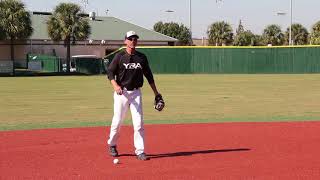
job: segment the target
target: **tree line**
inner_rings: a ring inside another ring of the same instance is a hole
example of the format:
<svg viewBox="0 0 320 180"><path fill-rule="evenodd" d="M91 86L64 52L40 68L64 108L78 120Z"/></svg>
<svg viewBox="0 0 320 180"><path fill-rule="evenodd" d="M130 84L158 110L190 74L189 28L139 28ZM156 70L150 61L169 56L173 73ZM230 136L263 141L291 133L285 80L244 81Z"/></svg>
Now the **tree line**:
<svg viewBox="0 0 320 180"><path fill-rule="evenodd" d="M235 33L234 32L230 24L224 21L220 21L211 24L208 28L207 33L209 45L218 46L264 46L269 45L276 46L289 45L289 41L290 27L287 28L285 32L282 32L281 27L276 24L267 25L263 31L262 35L252 33L250 30L246 30L240 21ZM320 21L313 25L310 33L304 26L298 23L292 24L291 29L291 39L292 45L310 45L308 44L316 45L320 45ZM153 30L160 33L164 34L177 39L179 45L192 45L192 41L190 29L189 29L182 24L179 24L174 22L166 23L159 21L153 26Z"/></svg>
<svg viewBox="0 0 320 180"><path fill-rule="evenodd" d="M66 57L67 63L67 71L70 72L70 45L75 43L78 40L86 40L91 33L91 29L88 18L84 16L80 6L76 4L72 3L61 3L56 6L52 14L47 22L47 28L48 34L51 39L56 42L63 41L67 49L67 53ZM13 62L15 61L14 52L14 42L29 39L33 32L32 24L29 12L25 8L25 4L18 0L4 0L0 2L0 40L10 40L11 58Z"/></svg>
<svg viewBox="0 0 320 180"><path fill-rule="evenodd" d="M224 21L212 23L208 28L207 33L209 45L220 46L224 45L245 46L285 45L289 45L289 28L284 32L282 32L280 26L275 24L269 25L264 29L262 35L253 34L250 30L246 30L240 21L234 35L233 30L230 24ZM67 61L67 70L70 71L70 45L74 44L77 40L86 40L91 33L91 29L88 18L84 16L80 6L73 3L60 3L55 8L47 23L47 29L49 37L56 42L63 41L67 49L66 57ZM26 40L32 35L33 31L30 13L25 9L25 5L20 0L2 0L0 3L0 40L7 40L10 42L11 56L12 61L14 61L14 42L18 40ZM159 21L153 25L154 32L155 31L171 37L178 39L177 45L192 45L192 35L189 29L185 25L176 23L175 22L165 23ZM304 45L309 44L320 45L320 21L313 25L310 34L307 29L300 24L296 23L291 26L291 37L293 45Z"/></svg>

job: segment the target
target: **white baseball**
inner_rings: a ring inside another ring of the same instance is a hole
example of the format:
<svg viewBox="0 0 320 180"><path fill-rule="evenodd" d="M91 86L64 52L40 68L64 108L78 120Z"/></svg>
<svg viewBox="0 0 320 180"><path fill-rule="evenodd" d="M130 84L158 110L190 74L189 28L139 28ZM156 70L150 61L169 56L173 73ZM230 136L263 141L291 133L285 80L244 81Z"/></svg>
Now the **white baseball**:
<svg viewBox="0 0 320 180"><path fill-rule="evenodd" d="M118 164L119 163L119 159L114 159L113 162L114 164Z"/></svg>

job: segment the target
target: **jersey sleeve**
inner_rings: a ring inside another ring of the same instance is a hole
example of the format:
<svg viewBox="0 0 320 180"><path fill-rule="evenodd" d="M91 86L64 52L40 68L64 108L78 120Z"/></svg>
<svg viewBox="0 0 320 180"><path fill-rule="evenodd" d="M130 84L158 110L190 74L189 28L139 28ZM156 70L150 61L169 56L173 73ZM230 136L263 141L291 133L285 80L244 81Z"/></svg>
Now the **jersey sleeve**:
<svg viewBox="0 0 320 180"><path fill-rule="evenodd" d="M155 83L154 82L153 74L149 65L149 64L148 60L146 56L144 56L145 60L145 64L143 68L143 73L147 80L149 84Z"/></svg>
<svg viewBox="0 0 320 180"><path fill-rule="evenodd" d="M120 56L121 57L119 53L118 54L117 53L108 67L108 79L111 80L115 79L116 73L117 72L119 67L118 66L120 60Z"/></svg>

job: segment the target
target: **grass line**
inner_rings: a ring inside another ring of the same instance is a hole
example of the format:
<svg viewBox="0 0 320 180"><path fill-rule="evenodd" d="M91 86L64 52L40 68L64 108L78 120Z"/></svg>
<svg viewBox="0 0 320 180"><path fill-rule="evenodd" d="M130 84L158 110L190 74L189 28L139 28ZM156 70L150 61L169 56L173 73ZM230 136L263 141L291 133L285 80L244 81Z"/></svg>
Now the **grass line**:
<svg viewBox="0 0 320 180"><path fill-rule="evenodd" d="M235 118L213 119L204 119L182 120L145 120L145 124L149 125L162 124L184 124L189 123L187 124L196 123L222 123L245 122L284 122L315 121L319 121L319 118L307 117L278 117L273 119L267 118L262 119L260 118L255 119L253 118L249 119L241 118ZM73 128L78 127L76 128L87 127L97 127L110 126L110 122L102 121L81 121L77 122L69 121L64 122L50 123L32 123L32 122L20 124L16 124L9 126L1 126L0 131L23 130L45 129L58 128ZM123 125L127 125L131 126L132 124L131 120L125 120Z"/></svg>
<svg viewBox="0 0 320 180"><path fill-rule="evenodd" d="M212 122L254 122L287 121L320 120L320 74L279 74L275 75L269 74L247 75L243 74L223 75L210 75L206 74L188 75L155 75L156 83L166 102L166 109L162 112L158 112L153 109L153 93L146 81L143 90L144 117L147 124L158 124ZM113 101L112 97L113 91L109 82L105 76L69 76L45 77L0 77L0 98L0 131L8 130L31 129L96 126L109 126L113 113ZM130 124L130 113L128 113L126 124Z"/></svg>

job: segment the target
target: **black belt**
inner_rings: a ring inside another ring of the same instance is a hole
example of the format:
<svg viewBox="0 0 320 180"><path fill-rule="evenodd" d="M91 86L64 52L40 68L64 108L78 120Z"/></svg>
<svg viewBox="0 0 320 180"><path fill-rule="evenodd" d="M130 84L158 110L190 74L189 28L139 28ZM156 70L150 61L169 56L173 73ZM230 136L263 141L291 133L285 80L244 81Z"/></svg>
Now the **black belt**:
<svg viewBox="0 0 320 180"><path fill-rule="evenodd" d="M139 87L131 88L133 87L123 87L122 89L124 90L131 91L139 89Z"/></svg>

